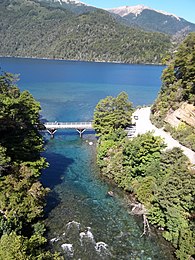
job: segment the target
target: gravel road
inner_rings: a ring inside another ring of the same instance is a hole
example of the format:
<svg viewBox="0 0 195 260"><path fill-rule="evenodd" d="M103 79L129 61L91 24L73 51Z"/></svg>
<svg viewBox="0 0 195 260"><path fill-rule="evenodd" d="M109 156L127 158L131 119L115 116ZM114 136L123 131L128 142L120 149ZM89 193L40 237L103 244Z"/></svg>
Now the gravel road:
<svg viewBox="0 0 195 260"><path fill-rule="evenodd" d="M171 149L174 147L178 147L182 149L184 153L189 159L192 164L195 164L195 152L194 152L188 148L187 148L179 143L178 141L172 138L170 134L166 132L162 129L160 129L156 127L151 123L150 118L150 114L151 112L150 107L146 107L144 108L138 109L134 112L133 116L137 116L139 118L136 120L136 128L135 135L142 134L143 134L149 131L154 131L154 135L162 137L167 145L167 149Z"/></svg>

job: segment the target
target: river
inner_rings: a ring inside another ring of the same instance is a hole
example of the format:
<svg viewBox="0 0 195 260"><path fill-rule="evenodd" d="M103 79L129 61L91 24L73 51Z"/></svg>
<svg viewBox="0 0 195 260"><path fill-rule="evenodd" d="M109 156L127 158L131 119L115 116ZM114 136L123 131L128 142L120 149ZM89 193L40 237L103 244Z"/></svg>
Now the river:
<svg viewBox="0 0 195 260"><path fill-rule="evenodd" d="M43 173L41 179L44 185L51 189L47 202L45 221L48 229L48 237L52 249L62 252L64 259L99 260L103 259L132 260L144 259L151 260L159 259L164 260L174 259L171 248L153 228L151 236L141 236L143 231L142 220L130 214L126 196L121 190L101 178L96 163L95 153L96 149L96 139L93 132L84 133L82 140L75 130L69 131L59 131L55 134L55 138L51 140L47 133L44 134L45 144L45 152L43 153L50 165ZM126 91L135 106L152 104L161 86L160 76L164 67L151 65L137 65L102 63L64 61L14 58L0 58L0 66L2 71L20 74L20 80L18 84L21 90L28 89L41 104L42 109L41 114L43 118L49 121L87 121L92 119L94 108L99 100L109 95L117 96L121 91ZM114 198L107 194L108 190L114 191Z"/></svg>

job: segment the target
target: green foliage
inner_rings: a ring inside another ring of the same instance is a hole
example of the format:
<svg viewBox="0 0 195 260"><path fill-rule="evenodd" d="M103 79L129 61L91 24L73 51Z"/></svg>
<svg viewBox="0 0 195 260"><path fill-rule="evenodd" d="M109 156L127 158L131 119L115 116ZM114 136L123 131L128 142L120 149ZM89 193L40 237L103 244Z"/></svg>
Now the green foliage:
<svg viewBox="0 0 195 260"><path fill-rule="evenodd" d="M125 129L127 126L131 124L131 116L133 111L132 106L132 105L128 100L128 96L125 92L121 92L116 98L110 96L105 98L105 99L100 100L95 109L94 116L93 124L94 128L99 136L104 135L109 135L116 131L117 130L121 129Z"/></svg>
<svg viewBox="0 0 195 260"><path fill-rule="evenodd" d="M5 172L9 165L11 159L6 155L6 148L5 148L0 145L0 178L3 173L4 172Z"/></svg>
<svg viewBox="0 0 195 260"><path fill-rule="evenodd" d="M101 143L102 144L98 146L97 152L98 156L97 154L97 160L99 167L103 167L105 164L104 160L106 160L106 157L109 150L114 148L115 146L115 142L112 140L105 140Z"/></svg>
<svg viewBox="0 0 195 260"><path fill-rule="evenodd" d="M176 127L172 127L168 124L165 125L165 130L171 133L172 137L177 140L183 145L189 148L194 151L195 151L195 128L186 124L183 122Z"/></svg>
<svg viewBox="0 0 195 260"><path fill-rule="evenodd" d="M195 105L195 33L190 33L175 53L167 68L163 71L162 78L163 83L159 94L156 101L152 107L152 112L153 114L151 118L156 125L160 127L166 126L173 136L186 146L194 150L195 150L194 143L195 138L194 125L190 126L186 124L182 123L182 126L178 126L177 128L172 127L166 124L164 121L168 113L175 111L184 102L190 103Z"/></svg>
<svg viewBox="0 0 195 260"><path fill-rule="evenodd" d="M42 250L40 250L40 245L45 244L46 240L45 238L36 234L34 235L29 239L23 236L19 235L16 234L16 232L12 232L9 234L5 234L1 237L0 242L0 259L5 260L58 260L63 259L57 254L52 254L49 252L45 252Z"/></svg>
<svg viewBox="0 0 195 260"><path fill-rule="evenodd" d="M113 110L114 99L111 96L100 102L97 107L96 113L96 128L101 136L98 148L98 159L97 161L103 175L110 179L114 180L118 186L129 192L133 193L137 200L145 206L148 212L148 218L151 223L157 227L163 230L163 235L166 240L170 241L176 249L176 256L180 259L190 259L194 254L195 243L193 231L193 217L195 213L195 193L194 189L195 185L195 175L189 166L191 166L187 158L179 148L175 148L171 150L165 150L166 147L161 138L154 136L151 132L129 139L116 134L119 129L112 126L113 122L112 120L114 116L109 117ZM108 125L111 121L111 126Z"/></svg>
<svg viewBox="0 0 195 260"><path fill-rule="evenodd" d="M45 196L48 191L38 180L42 169L47 166L45 159L40 157L40 152L43 148L43 141L41 136L38 131L40 106L27 91L21 92L15 85L15 76L6 73L0 76L0 259L10 260L11 259L59 259L58 256L55 256L45 250L44 247L47 241L44 235L45 227L37 221L43 216L43 208L45 204Z"/></svg>
<svg viewBox="0 0 195 260"><path fill-rule="evenodd" d="M189 162L186 156L185 156L180 148L175 147L174 149L168 150L164 153L163 152L160 160L160 164L161 172L163 172L163 175L166 176L170 176L171 173L173 173L177 174L180 170L184 171L188 168L188 164Z"/></svg>
<svg viewBox="0 0 195 260"><path fill-rule="evenodd" d="M13 84L12 77L10 80L10 76L5 74L5 75L0 76L0 124L1 142L2 146L6 147L7 151L7 155L10 156L12 160L32 161L38 159L40 151L42 151L43 147L43 143L37 127L40 124L39 119L40 104L34 100L32 96L29 92L25 91L21 93L19 91Z"/></svg>
<svg viewBox="0 0 195 260"><path fill-rule="evenodd" d="M162 58L171 45L170 36L159 33L145 32L139 29L131 28L118 23L109 13L98 9L92 12L88 12L78 15L61 8L54 8L50 7L46 4L42 4L37 1L28 0L15 0L14 3L10 0L1 0L0 5L1 29L0 33L1 39L1 46L0 55L5 56L15 56L42 57L64 59L73 60L108 61L113 61L133 63L160 63Z"/></svg>
<svg viewBox="0 0 195 260"><path fill-rule="evenodd" d="M0 259L11 260L24 260L31 259L26 255L27 247L27 246L23 237L22 236L18 236L15 232L11 232L13 233L3 235L0 240Z"/></svg>
<svg viewBox="0 0 195 260"><path fill-rule="evenodd" d="M151 176L145 176L147 177L135 178L133 179L131 183L132 189L136 192L136 196L138 200L142 202L147 208L149 208L151 207L151 203L154 199L155 197L154 193L156 192L157 188L157 182L155 177Z"/></svg>
<svg viewBox="0 0 195 260"><path fill-rule="evenodd" d="M180 232L179 240L178 245L179 250L176 250L176 255L179 259L183 260L190 259L192 255L193 257L195 254L195 250L194 243L195 239L194 232L188 228L187 229L185 228L186 229L181 229Z"/></svg>
<svg viewBox="0 0 195 260"><path fill-rule="evenodd" d="M102 174L109 178L113 178L118 185L126 190L132 191L136 186L131 183L132 179L139 177L143 177L147 175L159 175L154 171L159 167L159 161L161 154L162 150L165 146L160 137L154 137L151 133L147 133L147 134L136 137L131 140L126 140L124 139L117 142L112 139L102 140L98 148L98 164L101 168ZM141 184L139 184L141 190ZM153 176L154 178L157 176Z"/></svg>
<svg viewBox="0 0 195 260"><path fill-rule="evenodd" d="M160 119L164 119L166 112L171 109L175 110L180 102L185 101L190 103L195 104L195 33L190 33L184 41L179 47L174 56L170 62L168 66L163 72L162 76L162 80L163 84L160 92L158 97L153 106L153 113L160 115ZM175 108L175 101L177 105Z"/></svg>
<svg viewBox="0 0 195 260"><path fill-rule="evenodd" d="M41 158L35 161L31 161L23 162L22 165L26 166L33 171L33 176L36 178L40 176L42 168L43 169L44 169L50 165L45 161L45 158L41 157Z"/></svg>
<svg viewBox="0 0 195 260"><path fill-rule="evenodd" d="M22 165L19 169L12 169L12 173L8 175L1 178L0 186L1 190L0 197L0 205L1 211L8 222L11 222L14 229L17 230L21 230L28 222L32 222L36 218L41 216L43 212L43 200L47 192L37 180L35 183L33 170Z"/></svg>
<svg viewBox="0 0 195 260"><path fill-rule="evenodd" d="M150 164L154 161L158 161L160 157L162 149L165 148L165 145L160 137L154 137L152 133L148 132L147 134L141 135L130 140L125 145L123 153L124 153L124 160L125 165L129 167L131 169L131 173L132 177L143 176L145 176L146 172L146 170Z"/></svg>
<svg viewBox="0 0 195 260"><path fill-rule="evenodd" d="M160 162L161 166L161 170L165 176L158 185L153 201L151 202L150 213L149 217L151 222L159 227L164 228L163 236L173 244L177 249L176 254L178 258L183 259L187 259L194 254L194 247L195 245L193 239L192 239L191 222L189 218L194 210L194 202L195 196L194 192L195 180L195 176L188 167L189 162L185 156L184 156L179 148L174 148L173 150L165 152L161 158Z"/></svg>
<svg viewBox="0 0 195 260"><path fill-rule="evenodd" d="M123 156L122 151L118 148L113 149L113 148L107 151L107 157L103 159L106 161L105 164L106 168L105 166L102 170L102 174L108 178L116 180L114 181L119 184L120 187L123 180L121 176L122 175L124 170L123 167L122 162L123 164Z"/></svg>

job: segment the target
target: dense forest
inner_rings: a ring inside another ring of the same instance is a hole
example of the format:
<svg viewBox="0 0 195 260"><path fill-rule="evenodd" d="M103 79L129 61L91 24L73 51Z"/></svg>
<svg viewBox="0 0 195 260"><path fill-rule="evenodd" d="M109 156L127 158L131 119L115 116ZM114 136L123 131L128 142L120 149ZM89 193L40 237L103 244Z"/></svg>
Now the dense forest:
<svg viewBox="0 0 195 260"><path fill-rule="evenodd" d="M153 32L146 32L137 28L130 27L120 24L108 12L98 9L91 12L80 14L76 14L68 10L57 7L56 8L31 0L0 0L0 41L1 45L0 52L0 56L40 57L64 59L99 61L113 61L131 63L161 63L162 59L171 47L171 43L170 36L161 33Z"/></svg>
<svg viewBox="0 0 195 260"><path fill-rule="evenodd" d="M13 260L40 259L59 259L57 255L53 255L45 250L47 241L44 236L45 232L45 227L41 220L45 203L45 197L49 190L43 187L39 180L41 170L47 166L44 158L40 157L40 153L43 149L43 140L38 130L41 126L39 119L40 104L34 100L30 93L26 91L22 92L16 87L15 82L16 78L12 75L6 73L0 76L0 259L6 260L15 259Z"/></svg>
<svg viewBox="0 0 195 260"><path fill-rule="evenodd" d="M128 139L124 130L131 122L128 120L133 111L132 105L128 100L127 94L121 93L116 98L112 97L108 97L100 101L96 107L94 114L94 126L100 138L97 153L97 162L103 176L116 182L118 186L122 188L130 194L137 200L137 204L133 203L133 206L142 204L141 211L145 210L143 214L145 218L144 234L150 231L148 221L162 231L164 238L171 242L176 250L176 257L183 260L192 259L189 257L195 257L195 238L194 234L195 222L195 171L190 167L190 163L186 157L178 147L171 150L165 150L166 146L161 138L153 136L151 132Z"/></svg>
<svg viewBox="0 0 195 260"><path fill-rule="evenodd" d="M174 53L174 54L167 67L163 72L162 77L162 87L158 96L152 108L152 118L153 123L160 127L164 127L167 131L171 132L172 136L179 140L181 143L195 151L195 33L190 33L188 36Z"/></svg>

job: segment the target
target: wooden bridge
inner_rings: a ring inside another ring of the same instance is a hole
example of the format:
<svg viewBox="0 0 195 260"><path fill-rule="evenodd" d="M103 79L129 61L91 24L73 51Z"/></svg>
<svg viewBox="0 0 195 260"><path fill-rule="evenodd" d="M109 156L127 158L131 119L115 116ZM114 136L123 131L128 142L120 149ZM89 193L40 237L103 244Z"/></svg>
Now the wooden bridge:
<svg viewBox="0 0 195 260"><path fill-rule="evenodd" d="M58 129L76 129L76 130L79 134L81 138L82 136L82 135L87 129L91 130L93 129L92 122L45 122L44 125L46 129L51 136L52 137L54 137L54 135Z"/></svg>

